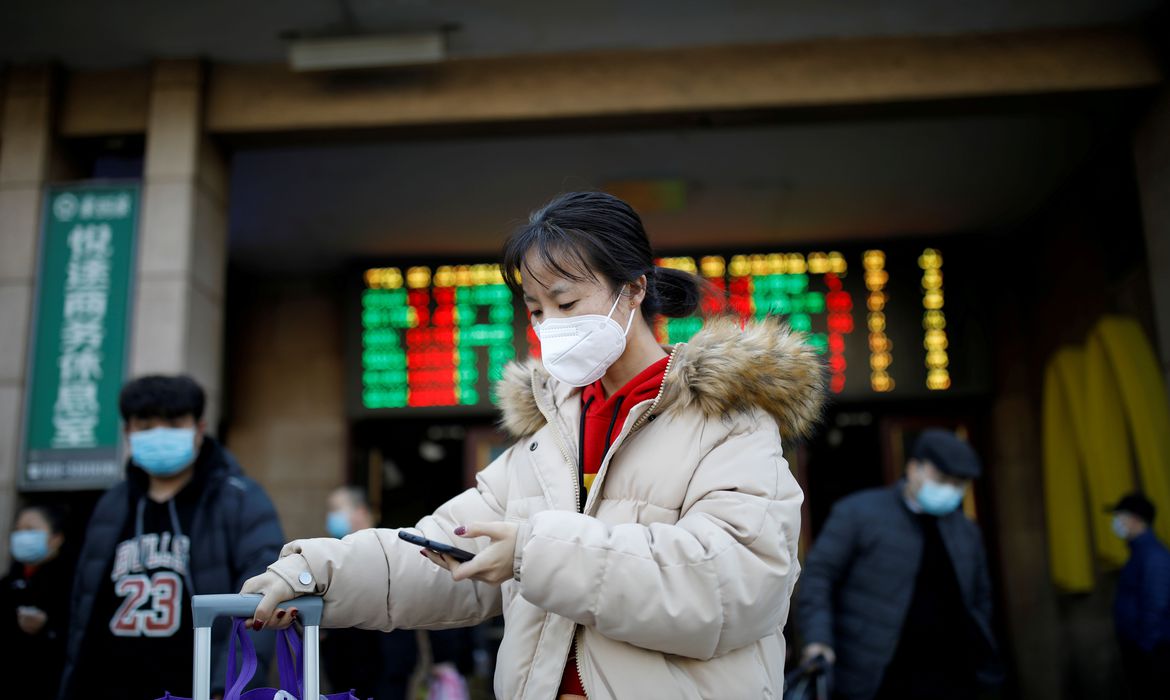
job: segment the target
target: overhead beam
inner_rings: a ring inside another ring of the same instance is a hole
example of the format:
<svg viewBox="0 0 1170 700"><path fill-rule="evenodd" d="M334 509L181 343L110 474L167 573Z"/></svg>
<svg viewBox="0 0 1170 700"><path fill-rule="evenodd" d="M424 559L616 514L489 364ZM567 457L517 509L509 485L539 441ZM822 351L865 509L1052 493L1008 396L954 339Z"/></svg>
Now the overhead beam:
<svg viewBox="0 0 1170 700"><path fill-rule="evenodd" d="M660 116L874 105L1137 89L1156 85L1164 79L1153 49L1139 32L1112 28L963 36L822 40L785 44L547 55L452 61L436 66L373 73L297 74L282 65L216 64L208 68L205 129L218 134L246 134L358 129L654 118ZM66 82L60 131L67 136L143 133L147 119L149 72L144 69L73 74Z"/></svg>
<svg viewBox="0 0 1170 700"><path fill-rule="evenodd" d="M106 136L144 134L147 129L151 89L151 69L145 67L66 74L64 82L62 99L63 103L58 129L61 135L73 137Z"/></svg>
<svg viewBox="0 0 1170 700"><path fill-rule="evenodd" d="M215 132L248 132L555 120L851 105L1124 89L1156 85L1162 78L1153 50L1136 34L1115 29L976 36L827 40L790 44L518 57L450 62L430 68L387 74L395 77L305 75L294 73L282 66L214 66L208 98L207 128Z"/></svg>

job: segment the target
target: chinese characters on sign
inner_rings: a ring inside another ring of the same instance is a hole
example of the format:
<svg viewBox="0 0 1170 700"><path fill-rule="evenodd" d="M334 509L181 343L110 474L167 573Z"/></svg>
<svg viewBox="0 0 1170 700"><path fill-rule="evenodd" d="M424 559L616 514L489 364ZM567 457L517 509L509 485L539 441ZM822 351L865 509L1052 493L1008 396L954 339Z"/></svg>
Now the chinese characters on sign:
<svg viewBox="0 0 1170 700"><path fill-rule="evenodd" d="M138 203L137 186L80 185L52 189L48 192L39 271L34 343L32 350L22 486L26 488L100 488L118 479L121 473L117 399L123 375L129 294Z"/></svg>
<svg viewBox="0 0 1170 700"><path fill-rule="evenodd" d="M109 283L109 259L112 253L112 233L107 224L77 224L67 237L70 254L67 270L63 308L59 383L53 418L54 432L52 441L53 447L93 447L97 444L96 433L100 409L96 392L102 369L102 349Z"/></svg>

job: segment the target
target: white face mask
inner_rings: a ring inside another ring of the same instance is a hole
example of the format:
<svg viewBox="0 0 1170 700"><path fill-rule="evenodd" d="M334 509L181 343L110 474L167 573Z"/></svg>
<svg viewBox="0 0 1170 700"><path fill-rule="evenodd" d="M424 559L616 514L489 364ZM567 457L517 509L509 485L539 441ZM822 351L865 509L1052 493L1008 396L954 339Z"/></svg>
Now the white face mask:
<svg viewBox="0 0 1170 700"><path fill-rule="evenodd" d="M584 387L600 379L625 350L627 336L634 317L633 309L624 330L612 317L622 297L620 293L606 316L593 314L549 319L542 323L534 323L533 328L541 343L542 362L549 374L561 382L574 387Z"/></svg>

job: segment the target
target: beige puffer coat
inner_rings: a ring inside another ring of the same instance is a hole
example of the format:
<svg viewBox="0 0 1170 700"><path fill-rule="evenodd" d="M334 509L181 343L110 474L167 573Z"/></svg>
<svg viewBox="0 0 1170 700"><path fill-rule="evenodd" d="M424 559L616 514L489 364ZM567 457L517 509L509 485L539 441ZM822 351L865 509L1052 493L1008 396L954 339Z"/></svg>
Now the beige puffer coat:
<svg viewBox="0 0 1170 700"><path fill-rule="evenodd" d="M494 686L499 698L555 699L567 657L575 643L582 682L592 700L672 698L780 698L785 654L782 632L799 569L797 553L802 493L782 454L781 437L806 434L819 415L823 398L823 369L815 352L773 319L742 329L737 321L711 321L690 343L675 347L658 397L635 405L600 468L582 513L577 513L577 449L581 393L550 378L537 363L512 366L498 388L506 427L519 441L478 475L477 486L455 497L416 525L428 537L476 552L490 542L456 538L452 531L462 523L505 520L519 524L514 578L500 587L469 581L458 583L387 529L360 531L341 540L315 539L291 542L271 568L298 592L324 595L324 626L377 629L468 626L503 612L506 622Z"/></svg>

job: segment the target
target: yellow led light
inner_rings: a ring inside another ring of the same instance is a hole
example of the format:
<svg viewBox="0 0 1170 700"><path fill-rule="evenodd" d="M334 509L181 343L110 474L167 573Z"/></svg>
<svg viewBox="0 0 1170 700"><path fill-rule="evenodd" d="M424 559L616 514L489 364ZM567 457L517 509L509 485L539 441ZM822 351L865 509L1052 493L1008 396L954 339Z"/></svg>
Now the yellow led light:
<svg viewBox="0 0 1170 700"><path fill-rule="evenodd" d="M866 286L869 291L866 303L870 312L867 317L867 325L870 332L869 336L871 376L871 385L874 390L880 392L887 392L893 389L893 381L886 371L892 364L892 343L886 335L886 318L883 312L887 299L884 289L889 279L888 273L885 269L886 257L882 250L868 250L863 253L862 261L865 272L864 277ZM835 254L830 254L831 261Z"/></svg>
<svg viewBox="0 0 1170 700"><path fill-rule="evenodd" d="M813 252L808 255L807 263L809 272L813 274L824 274L830 271L830 264L828 256L822 252Z"/></svg>
<svg viewBox="0 0 1170 700"><path fill-rule="evenodd" d="M435 287L449 287L453 286L455 279L454 272L450 266L440 266L435 271L433 279L433 283Z"/></svg>
<svg viewBox="0 0 1170 700"><path fill-rule="evenodd" d="M431 280L431 275L429 267L412 267L408 269L406 277L408 287L412 289L417 289L429 287Z"/></svg>
<svg viewBox="0 0 1170 700"><path fill-rule="evenodd" d="M936 391L949 389L951 385L951 380L948 372L944 369L936 369L929 372L927 380L927 389Z"/></svg>
<svg viewBox="0 0 1170 700"><path fill-rule="evenodd" d="M786 255L787 269L788 274L805 274L807 271L807 266L803 255L796 253Z"/></svg>
<svg viewBox="0 0 1170 700"><path fill-rule="evenodd" d="M724 276L726 267L724 260L721 256L706 256L701 259L700 265L703 276L711 278L720 278Z"/></svg>
<svg viewBox="0 0 1170 700"><path fill-rule="evenodd" d="M871 291L881 291L888 282L888 273L884 271L868 271L865 276L866 287Z"/></svg>
<svg viewBox="0 0 1170 700"><path fill-rule="evenodd" d="M847 261L841 253L837 252L830 252L828 255L830 270L833 274L842 275L846 274L847 270Z"/></svg>
<svg viewBox="0 0 1170 700"><path fill-rule="evenodd" d="M928 369L926 384L928 389L934 391L946 390L952 385L947 369L949 358L947 352L948 342L945 330L946 324L943 308L944 304L942 262L942 256L937 250L927 248L917 260L923 272L922 282L924 314L923 319L924 336L923 345L926 350L925 364Z"/></svg>
<svg viewBox="0 0 1170 700"><path fill-rule="evenodd" d="M472 275L469 266L465 265L456 266L455 277L455 285L463 287L472 286Z"/></svg>
<svg viewBox="0 0 1170 700"><path fill-rule="evenodd" d="M943 262L941 254L936 249L926 249L920 257L918 262L920 267L925 270L933 269L937 269L941 267Z"/></svg>
<svg viewBox="0 0 1170 700"><path fill-rule="evenodd" d="M398 268L373 268L366 271L364 276L367 287L373 289L397 289L401 287L403 282L401 273Z"/></svg>
<svg viewBox="0 0 1170 700"><path fill-rule="evenodd" d="M868 250L863 255L863 266L868 271L883 270L885 263L885 256L883 252L878 250Z"/></svg>
<svg viewBox="0 0 1170 700"><path fill-rule="evenodd" d="M746 256L741 255L737 255L732 257L730 265L730 271L732 276L738 277L747 276L751 271L750 264Z"/></svg>
<svg viewBox="0 0 1170 700"><path fill-rule="evenodd" d="M756 276L760 276L768 274L774 274L769 267L766 255L755 254L750 256L751 274Z"/></svg>
<svg viewBox="0 0 1170 700"><path fill-rule="evenodd" d="M692 273L696 273L697 269L693 258L687 257L675 257L671 258L663 258L660 262L661 267L683 271Z"/></svg>

